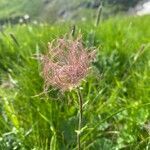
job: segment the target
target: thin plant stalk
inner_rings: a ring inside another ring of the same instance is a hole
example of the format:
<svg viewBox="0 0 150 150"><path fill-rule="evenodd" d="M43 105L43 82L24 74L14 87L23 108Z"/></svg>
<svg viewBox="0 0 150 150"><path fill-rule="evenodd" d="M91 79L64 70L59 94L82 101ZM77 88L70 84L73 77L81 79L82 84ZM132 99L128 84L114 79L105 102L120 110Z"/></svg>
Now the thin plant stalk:
<svg viewBox="0 0 150 150"><path fill-rule="evenodd" d="M99 6L97 15L95 24L95 28L96 26L97 28L100 23L101 16L102 12L102 6L103 8L102 3L102 1L100 5L101 6Z"/></svg>
<svg viewBox="0 0 150 150"><path fill-rule="evenodd" d="M77 142L78 150L81 150L81 140L80 139L81 135L82 123L83 109L83 100L80 89L77 89L78 100L79 112L78 128L77 137Z"/></svg>

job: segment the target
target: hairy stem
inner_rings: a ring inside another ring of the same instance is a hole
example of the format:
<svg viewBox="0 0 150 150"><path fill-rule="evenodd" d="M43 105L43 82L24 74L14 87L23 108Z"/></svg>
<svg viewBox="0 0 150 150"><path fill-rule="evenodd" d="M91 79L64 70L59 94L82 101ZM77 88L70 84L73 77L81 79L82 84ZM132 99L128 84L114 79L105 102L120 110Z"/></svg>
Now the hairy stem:
<svg viewBox="0 0 150 150"><path fill-rule="evenodd" d="M78 97L79 109L79 121L78 126L77 139L78 150L81 150L81 143L80 138L81 134L82 122L83 106L82 107L83 103L83 100L82 99L81 92L78 88L77 93Z"/></svg>

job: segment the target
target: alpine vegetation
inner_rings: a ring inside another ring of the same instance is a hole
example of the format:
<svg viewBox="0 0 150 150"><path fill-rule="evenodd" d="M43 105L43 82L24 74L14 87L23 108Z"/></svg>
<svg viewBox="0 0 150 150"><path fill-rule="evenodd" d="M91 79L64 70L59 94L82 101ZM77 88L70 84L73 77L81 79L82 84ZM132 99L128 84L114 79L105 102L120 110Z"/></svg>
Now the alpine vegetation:
<svg viewBox="0 0 150 150"><path fill-rule="evenodd" d="M90 68L90 64L94 58L95 56L95 50L94 50L90 52L88 49L84 48L81 38L81 36L80 36L75 39L71 37L67 39L68 38L61 38L53 41L52 43L48 43L48 53L44 55L43 55L42 59L43 65L43 75L45 82L45 89L47 90L50 85L60 89L62 91L67 91L77 87L82 79L87 75ZM81 91L77 88L78 101L79 113L79 119L78 130L76 130L77 136L77 142L78 150L82 149L81 148L80 140L82 125L83 102Z"/></svg>

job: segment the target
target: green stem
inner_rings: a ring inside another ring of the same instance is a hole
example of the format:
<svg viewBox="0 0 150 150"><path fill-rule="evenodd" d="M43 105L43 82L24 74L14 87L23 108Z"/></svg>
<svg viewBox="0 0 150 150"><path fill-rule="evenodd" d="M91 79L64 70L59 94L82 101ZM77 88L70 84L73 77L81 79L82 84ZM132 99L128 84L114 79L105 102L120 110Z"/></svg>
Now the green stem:
<svg viewBox="0 0 150 150"><path fill-rule="evenodd" d="M100 5L101 6L99 6L97 15L95 25L97 28L98 26L99 25L102 12L102 1Z"/></svg>
<svg viewBox="0 0 150 150"><path fill-rule="evenodd" d="M81 150L81 143L80 138L81 134L82 122L83 106L83 102L80 90L78 88L77 93L78 97L79 109L79 121L78 126L77 139L78 150Z"/></svg>

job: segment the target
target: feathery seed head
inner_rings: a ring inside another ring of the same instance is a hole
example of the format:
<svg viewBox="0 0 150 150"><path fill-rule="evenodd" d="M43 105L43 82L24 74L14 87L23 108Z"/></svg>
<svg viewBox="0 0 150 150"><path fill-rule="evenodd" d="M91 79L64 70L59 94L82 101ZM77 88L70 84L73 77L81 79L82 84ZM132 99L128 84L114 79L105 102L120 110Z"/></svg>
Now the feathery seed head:
<svg viewBox="0 0 150 150"><path fill-rule="evenodd" d="M48 44L48 52L47 54L42 56L43 70L42 70L44 81L45 79L45 87L46 89L51 85L58 88L63 91L70 90L75 87L79 85L80 81L86 76L89 70L91 61L92 61L95 56L95 51L90 52L85 48L84 47L81 40L81 36L74 40L70 38L70 39L63 38L61 39L54 40L53 42L49 43Z"/></svg>

